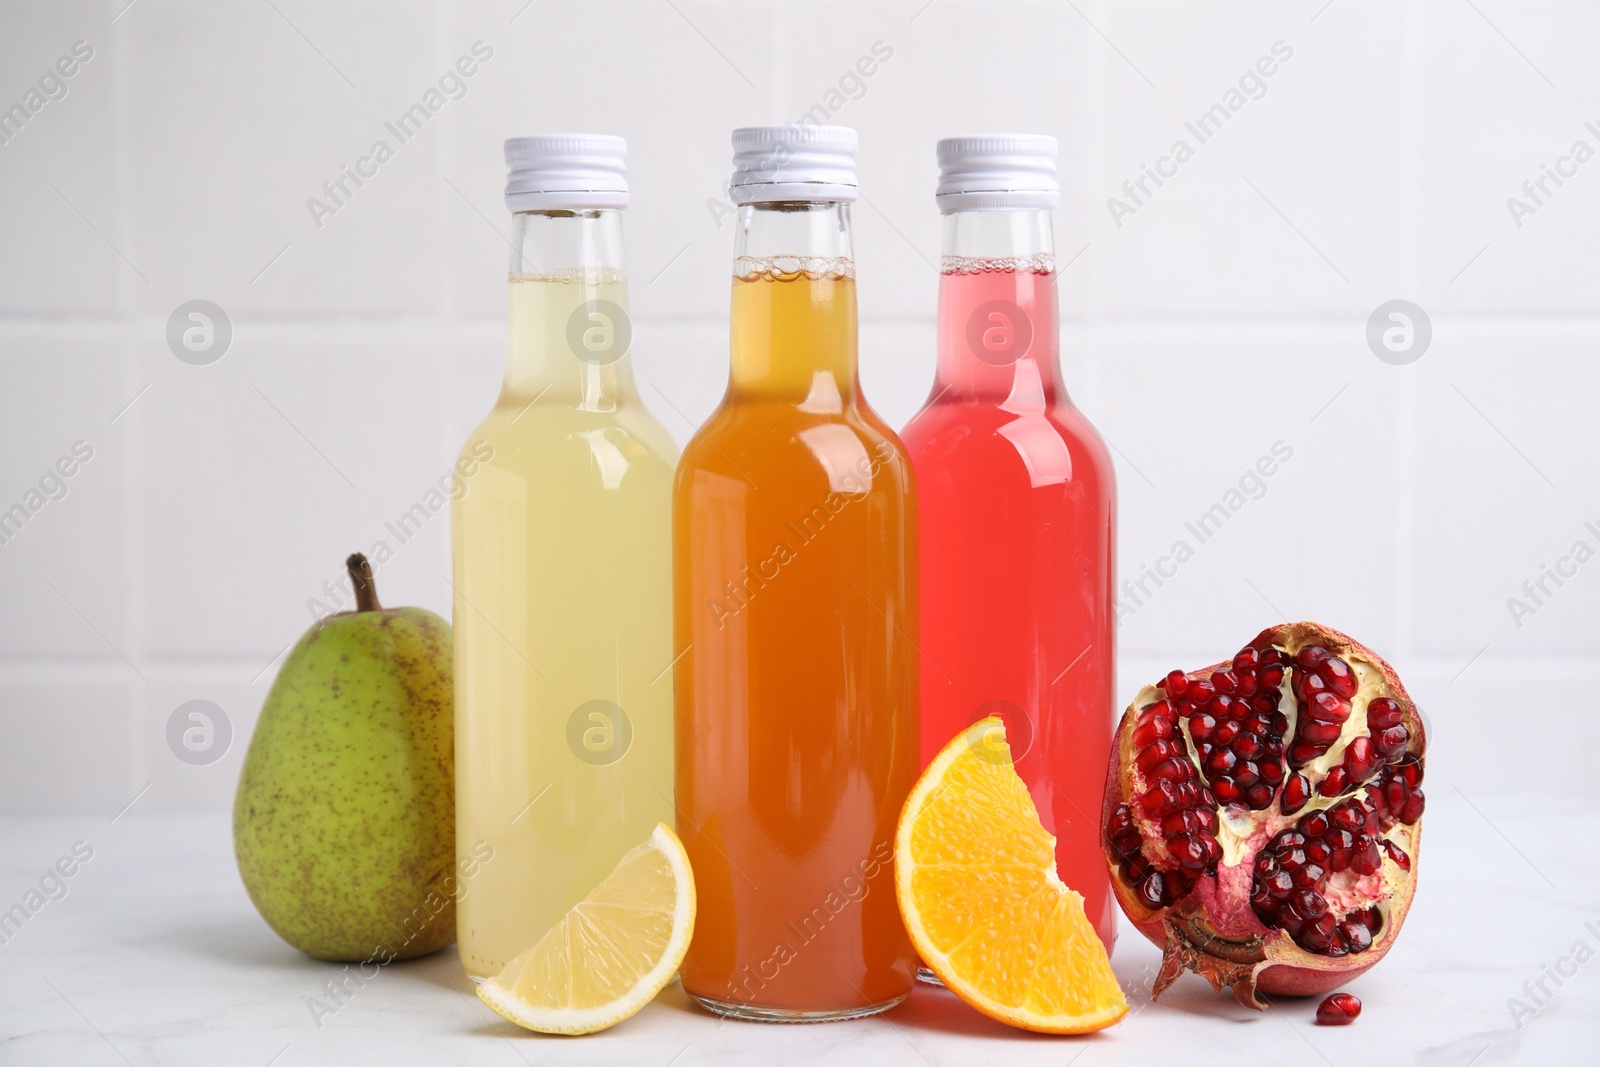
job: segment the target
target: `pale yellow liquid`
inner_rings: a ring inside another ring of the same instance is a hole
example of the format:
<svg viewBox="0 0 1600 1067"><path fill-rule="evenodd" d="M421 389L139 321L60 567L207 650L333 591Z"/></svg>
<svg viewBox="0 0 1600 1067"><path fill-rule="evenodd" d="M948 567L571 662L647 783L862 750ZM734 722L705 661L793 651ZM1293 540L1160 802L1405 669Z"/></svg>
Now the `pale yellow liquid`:
<svg viewBox="0 0 1600 1067"><path fill-rule="evenodd" d="M492 977L515 955L532 945L662 821L673 823L671 493L677 447L647 411L632 382L629 357L605 367L583 362L569 351L568 318L583 302L602 298L627 307L626 286L618 277L581 276L568 280L512 280L507 383L496 405L461 452L464 460L494 454L465 480L466 493L453 504L457 852L465 895L458 903L458 948L468 975ZM599 699L621 707L632 726L632 745L613 763L621 738L603 717L580 716L577 746L569 744L569 722L581 706Z"/></svg>

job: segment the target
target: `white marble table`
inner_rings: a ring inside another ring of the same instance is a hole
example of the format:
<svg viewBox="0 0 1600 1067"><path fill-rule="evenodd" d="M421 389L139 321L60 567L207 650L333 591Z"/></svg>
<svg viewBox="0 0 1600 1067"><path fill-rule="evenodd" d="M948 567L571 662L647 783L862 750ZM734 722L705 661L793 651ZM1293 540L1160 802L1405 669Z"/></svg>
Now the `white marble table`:
<svg viewBox="0 0 1600 1067"><path fill-rule="evenodd" d="M94 853L0 950L0 1064L187 1064L292 1067L309 1064L637 1064L654 1067L708 1064L951 1065L1260 1064L1482 1066L1504 1063L1600 1065L1600 812L1551 821L1554 800L1471 798L1432 778L1419 900L1396 948L1377 970L1348 986L1366 1005L1357 1024L1338 1030L1311 1025L1315 1001L1280 999L1264 1016L1246 1010L1189 975L1154 1005L1147 994L1158 953L1125 926L1114 961L1134 1008L1128 1019L1105 1034L1083 1039L1049 1038L1011 1030L980 1017L943 991L919 988L907 1004L877 1019L839 1024L780 1026L726 1022L699 1012L674 985L636 1017L608 1032L587 1038L552 1038L521 1032L493 1015L472 994L452 950L386 969L319 1025L306 1003L339 968L307 959L279 941L254 913L234 869L227 821L217 817L98 817L0 820L0 909L10 909L80 840ZM1507 1002L1559 964L1572 973L1518 1028ZM1598 956L1579 965L1570 955L1581 940Z"/></svg>

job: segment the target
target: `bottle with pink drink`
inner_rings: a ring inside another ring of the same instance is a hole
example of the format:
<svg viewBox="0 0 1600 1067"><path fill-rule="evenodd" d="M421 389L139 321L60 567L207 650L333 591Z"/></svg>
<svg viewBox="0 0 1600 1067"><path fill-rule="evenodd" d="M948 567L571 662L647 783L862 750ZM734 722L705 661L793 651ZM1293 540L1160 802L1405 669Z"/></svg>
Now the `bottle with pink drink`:
<svg viewBox="0 0 1600 1067"><path fill-rule="evenodd" d="M1004 719L1014 760L1047 829L1057 837L1057 870L1063 881L1083 896L1086 913L1109 951L1115 937L1114 904L1097 833L1114 713L1114 473L1104 442L1064 391L1059 364L1056 272L1051 213L1059 198L1054 137L1026 135L990 135L943 140L938 144L943 241L937 333L937 374L929 400L902 433L920 488L921 759L925 765L960 729L990 714Z"/></svg>

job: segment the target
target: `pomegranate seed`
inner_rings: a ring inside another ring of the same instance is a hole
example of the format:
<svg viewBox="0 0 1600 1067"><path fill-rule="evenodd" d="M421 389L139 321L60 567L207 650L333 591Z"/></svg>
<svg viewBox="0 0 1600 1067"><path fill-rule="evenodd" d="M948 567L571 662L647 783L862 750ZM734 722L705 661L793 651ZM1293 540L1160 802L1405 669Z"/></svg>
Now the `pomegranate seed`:
<svg viewBox="0 0 1600 1067"><path fill-rule="evenodd" d="M1247 806L1253 810L1262 810L1270 805L1273 795L1273 787L1263 782L1259 782L1246 790L1245 799Z"/></svg>
<svg viewBox="0 0 1600 1067"><path fill-rule="evenodd" d="M1388 858L1404 871L1409 871L1411 867L1409 856L1391 840L1383 839L1381 843Z"/></svg>
<svg viewBox="0 0 1600 1067"><path fill-rule="evenodd" d="M1138 726L1134 731L1132 737L1133 743L1136 750L1141 750L1157 741L1171 738L1175 728L1171 720L1164 718L1154 718Z"/></svg>
<svg viewBox="0 0 1600 1067"><path fill-rule="evenodd" d="M1147 907L1153 910L1161 907L1167 903L1166 888L1165 881L1160 871L1151 871L1139 881L1136 888L1141 902Z"/></svg>
<svg viewBox="0 0 1600 1067"><path fill-rule="evenodd" d="M1331 654L1327 649L1316 645L1308 645L1299 650L1295 658L1295 664L1301 671L1313 671L1329 659Z"/></svg>
<svg viewBox="0 0 1600 1067"><path fill-rule="evenodd" d="M1423 771L1420 761L1414 756L1408 756L1400 762L1396 769L1399 775L1410 788L1414 789L1420 785L1423 779Z"/></svg>
<svg viewBox="0 0 1600 1067"><path fill-rule="evenodd" d="M1231 778L1221 777L1211 782L1211 788L1217 798L1224 803L1233 803L1238 801L1242 795L1241 791Z"/></svg>
<svg viewBox="0 0 1600 1067"><path fill-rule="evenodd" d="M1177 796L1180 808L1193 808L1200 804L1201 793L1198 785L1192 778L1179 784L1177 788Z"/></svg>
<svg viewBox="0 0 1600 1067"><path fill-rule="evenodd" d="M1381 868L1381 857L1377 844L1370 835L1362 834L1356 838L1356 844L1351 859L1351 869L1362 875L1374 874Z"/></svg>
<svg viewBox="0 0 1600 1067"><path fill-rule="evenodd" d="M1194 871L1203 870L1207 864L1207 853L1200 841L1188 834L1168 841L1169 850L1181 866Z"/></svg>
<svg viewBox="0 0 1600 1067"><path fill-rule="evenodd" d="M1217 724L1217 720L1209 714L1201 713L1195 715L1189 720L1191 737L1197 742L1210 739Z"/></svg>
<svg viewBox="0 0 1600 1067"><path fill-rule="evenodd" d="M1139 797L1139 803L1146 815L1152 818L1162 817L1182 807L1178 794L1178 789L1172 782L1165 780L1158 780L1153 788Z"/></svg>
<svg viewBox="0 0 1600 1067"><path fill-rule="evenodd" d="M1310 718L1324 723L1341 724L1347 720L1352 707L1347 700L1331 692L1322 692L1305 702L1306 715Z"/></svg>
<svg viewBox="0 0 1600 1067"><path fill-rule="evenodd" d="M1246 732L1241 734L1235 740L1232 746L1233 752L1242 759L1250 760L1256 758L1263 750L1263 745L1260 737L1253 733Z"/></svg>
<svg viewBox="0 0 1600 1067"><path fill-rule="evenodd" d="M1217 800L1211 789L1205 786L1199 786L1197 793L1197 800L1194 806L1203 810L1213 809L1217 808ZM1209 812L1215 819L1215 811ZM1215 830L1214 824L1211 829Z"/></svg>
<svg viewBox="0 0 1600 1067"><path fill-rule="evenodd" d="M1180 783L1193 773L1192 765L1187 762L1174 759L1166 759L1147 772L1147 776L1152 779L1165 779Z"/></svg>
<svg viewBox="0 0 1600 1067"><path fill-rule="evenodd" d="M1346 920L1339 923L1336 928L1336 936L1349 952L1362 952L1371 946L1373 938L1372 933L1362 922L1355 920Z"/></svg>
<svg viewBox="0 0 1600 1067"><path fill-rule="evenodd" d="M1315 919L1308 920L1300 931L1300 941L1303 946L1315 952L1327 954L1332 946L1336 923L1331 915L1325 914Z"/></svg>
<svg viewBox="0 0 1600 1067"><path fill-rule="evenodd" d="M1307 859L1305 863L1294 870L1291 875L1292 880L1297 888L1312 888L1318 884L1326 872L1326 868Z"/></svg>
<svg viewBox="0 0 1600 1067"><path fill-rule="evenodd" d="M1223 854L1220 843L1213 836L1201 836L1197 838L1205 850L1208 867L1214 867Z"/></svg>
<svg viewBox="0 0 1600 1067"><path fill-rule="evenodd" d="M1258 676L1263 687L1275 687L1281 684L1284 676L1284 667L1277 665L1263 666Z"/></svg>
<svg viewBox="0 0 1600 1067"><path fill-rule="evenodd" d="M1338 805L1329 811L1330 820L1335 828L1352 834L1361 831L1364 827L1364 817L1359 805L1346 802Z"/></svg>
<svg viewBox="0 0 1600 1067"><path fill-rule="evenodd" d="M1135 761L1136 765L1142 771L1148 772L1152 768L1163 761L1181 754L1181 748L1175 741L1170 739L1157 741L1140 751Z"/></svg>
<svg viewBox="0 0 1600 1067"><path fill-rule="evenodd" d="M1344 993L1335 993L1324 999L1318 1007L1316 1014L1316 1022L1320 1025L1346 1025L1358 1018L1362 1007L1359 999L1352 995Z"/></svg>
<svg viewBox="0 0 1600 1067"><path fill-rule="evenodd" d="M1280 869L1272 874L1260 879L1260 884L1270 896L1277 900L1285 900L1295 887L1289 873Z"/></svg>
<svg viewBox="0 0 1600 1067"><path fill-rule="evenodd" d="M1168 695L1176 697L1184 694L1189 685L1189 681L1186 674L1180 670L1173 670L1166 675L1163 686Z"/></svg>
<svg viewBox="0 0 1600 1067"><path fill-rule="evenodd" d="M1153 869L1147 859L1141 855L1128 858L1125 862L1124 873L1129 882L1135 884L1140 881Z"/></svg>
<svg viewBox="0 0 1600 1067"><path fill-rule="evenodd" d="M1330 656L1324 664L1318 669L1317 674L1326 684L1328 689L1345 698L1353 697L1358 687L1354 672L1346 662L1335 656Z"/></svg>
<svg viewBox="0 0 1600 1067"><path fill-rule="evenodd" d="M1202 706L1211 701L1216 694L1214 687L1206 681L1190 682L1189 687L1185 694L1185 698L1189 700L1197 707Z"/></svg>
<svg viewBox="0 0 1600 1067"><path fill-rule="evenodd" d="M1393 762L1403 754L1410 739L1409 730L1403 723L1379 731L1374 739L1373 744L1378 757L1388 762Z"/></svg>
<svg viewBox="0 0 1600 1067"><path fill-rule="evenodd" d="M1259 662L1265 666L1283 664L1287 662L1284 652L1275 646L1269 646L1259 651Z"/></svg>
<svg viewBox="0 0 1600 1067"><path fill-rule="evenodd" d="M1379 784L1376 780L1367 784L1362 791L1363 803L1379 817L1383 816L1386 810L1386 802Z"/></svg>
<svg viewBox="0 0 1600 1067"><path fill-rule="evenodd" d="M1237 690L1238 677L1233 671L1224 669L1213 672L1210 679L1213 686L1219 694L1232 694Z"/></svg>
<svg viewBox="0 0 1600 1067"><path fill-rule="evenodd" d="M1236 694L1242 698L1252 697L1258 692L1259 684L1255 674L1247 674L1240 677L1237 684Z"/></svg>
<svg viewBox="0 0 1600 1067"><path fill-rule="evenodd" d="M1411 793L1398 815L1399 821L1408 825L1414 824L1420 819L1424 809L1424 794L1418 790Z"/></svg>
<svg viewBox="0 0 1600 1067"><path fill-rule="evenodd" d="M1331 858L1332 850L1324 841L1311 841L1306 847L1306 854L1309 861L1326 865Z"/></svg>
<svg viewBox="0 0 1600 1067"><path fill-rule="evenodd" d="M1257 855L1255 866L1255 873L1259 876L1265 877L1275 873L1279 868L1276 855L1269 851L1263 851Z"/></svg>
<svg viewBox="0 0 1600 1067"><path fill-rule="evenodd" d="M1218 829L1219 822L1215 809L1209 807L1196 807L1193 811L1200 831L1214 835Z"/></svg>
<svg viewBox="0 0 1600 1067"><path fill-rule="evenodd" d="M1285 815L1292 815L1299 811L1310 798L1310 786L1309 781L1304 774L1297 774L1290 778L1285 786L1281 802L1281 809Z"/></svg>
<svg viewBox="0 0 1600 1067"><path fill-rule="evenodd" d="M1148 705L1140 711L1138 722L1142 724L1158 719L1172 720L1175 714L1173 705L1168 701L1163 700Z"/></svg>
<svg viewBox="0 0 1600 1067"><path fill-rule="evenodd" d="M1288 751L1288 758L1291 766L1299 767L1317 758L1323 751L1322 747L1306 742L1297 740L1290 747Z"/></svg>
<svg viewBox="0 0 1600 1067"><path fill-rule="evenodd" d="M1303 887L1292 894L1289 903L1302 919L1315 919L1327 913L1327 904L1325 899L1313 889Z"/></svg>
<svg viewBox="0 0 1600 1067"><path fill-rule="evenodd" d="M1373 769L1373 761L1370 737L1359 736L1352 739L1347 746L1344 755L1344 767L1346 778L1353 782L1365 781L1370 775Z"/></svg>
<svg viewBox="0 0 1600 1067"><path fill-rule="evenodd" d="M1316 745L1320 750L1324 750L1341 736L1342 725L1338 723L1306 719L1301 722L1297 730L1297 740Z"/></svg>
<svg viewBox="0 0 1600 1067"><path fill-rule="evenodd" d="M1395 700L1388 698L1377 698L1369 702L1367 709L1367 720L1369 728L1374 731L1385 729L1400 724L1403 716L1402 708Z"/></svg>
<svg viewBox="0 0 1600 1067"><path fill-rule="evenodd" d="M1284 772L1282 765L1274 760L1261 763L1261 777L1266 783L1275 788L1283 782Z"/></svg>
<svg viewBox="0 0 1600 1067"><path fill-rule="evenodd" d="M1233 775L1236 783L1243 789L1248 789L1259 781L1259 766L1253 761L1241 761Z"/></svg>
<svg viewBox="0 0 1600 1067"><path fill-rule="evenodd" d="M1343 767L1333 767L1319 785L1318 792L1325 797L1332 797L1340 795L1344 791L1345 781L1345 772Z"/></svg>
<svg viewBox="0 0 1600 1067"><path fill-rule="evenodd" d="M1274 714L1271 720L1270 729L1272 733L1280 737L1284 736L1288 732L1289 726L1289 721L1286 715L1280 712Z"/></svg>
<svg viewBox="0 0 1600 1067"><path fill-rule="evenodd" d="M1399 778L1391 778L1384 783L1383 790L1383 798L1385 807L1390 814L1396 814L1402 809L1410 793L1403 780Z"/></svg>
<svg viewBox="0 0 1600 1067"><path fill-rule="evenodd" d="M1253 648L1247 646L1235 655L1232 662L1233 669L1237 672L1242 674L1255 668L1259 661L1259 653Z"/></svg>
<svg viewBox="0 0 1600 1067"><path fill-rule="evenodd" d="M1206 761L1205 768L1208 777L1215 778L1228 775L1232 772L1239 761L1237 756L1228 748L1219 748L1214 751Z"/></svg>
<svg viewBox="0 0 1600 1067"><path fill-rule="evenodd" d="M1214 743L1224 746L1229 745L1241 732L1240 722L1230 720L1221 721L1213 733L1211 739Z"/></svg>

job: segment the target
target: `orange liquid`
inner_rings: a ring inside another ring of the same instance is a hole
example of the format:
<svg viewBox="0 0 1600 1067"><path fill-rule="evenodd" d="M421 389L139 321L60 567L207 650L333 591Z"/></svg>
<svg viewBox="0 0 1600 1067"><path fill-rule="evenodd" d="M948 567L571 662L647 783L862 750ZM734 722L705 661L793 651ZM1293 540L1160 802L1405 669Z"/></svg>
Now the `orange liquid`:
<svg viewBox="0 0 1600 1067"><path fill-rule="evenodd" d="M896 818L919 770L915 488L900 440L857 398L855 282L847 277L768 274L734 281L732 323L733 371L727 396L683 454L674 485L675 645L685 652L675 671L678 827L693 864L699 898L695 935L680 975L688 993L748 1013L850 1013L893 1002L910 992L916 961L897 912L891 869Z"/></svg>

